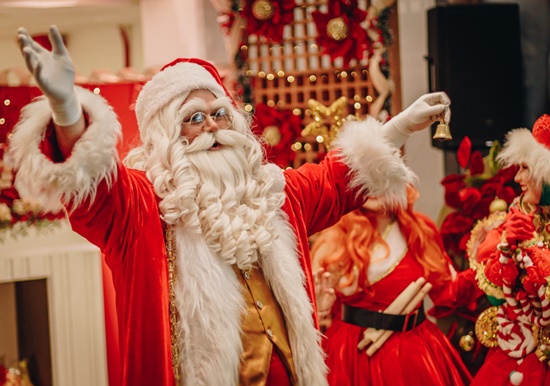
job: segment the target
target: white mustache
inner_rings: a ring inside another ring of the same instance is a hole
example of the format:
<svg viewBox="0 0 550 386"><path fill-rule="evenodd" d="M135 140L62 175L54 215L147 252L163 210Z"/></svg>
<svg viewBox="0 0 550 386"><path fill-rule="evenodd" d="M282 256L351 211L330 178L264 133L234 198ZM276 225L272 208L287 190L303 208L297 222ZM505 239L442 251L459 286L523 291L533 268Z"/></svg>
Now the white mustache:
<svg viewBox="0 0 550 386"><path fill-rule="evenodd" d="M233 147L244 146L249 139L244 135L232 130L229 129L225 130L219 130L216 132L206 132L201 134L194 139L192 143L187 146L185 150L187 154L211 149L216 143L229 147Z"/></svg>

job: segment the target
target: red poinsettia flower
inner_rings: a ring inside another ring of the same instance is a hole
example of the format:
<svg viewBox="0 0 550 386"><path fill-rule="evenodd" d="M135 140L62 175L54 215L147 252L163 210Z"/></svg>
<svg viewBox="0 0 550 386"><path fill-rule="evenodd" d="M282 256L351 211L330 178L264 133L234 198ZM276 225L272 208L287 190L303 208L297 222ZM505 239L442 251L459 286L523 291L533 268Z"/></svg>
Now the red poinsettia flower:
<svg viewBox="0 0 550 386"><path fill-rule="evenodd" d="M446 250L455 254L463 254L465 247L465 242L464 238L466 234L469 236L469 232L473 226L473 221L471 218L460 212L452 212L446 217L441 226L440 234L441 234Z"/></svg>
<svg viewBox="0 0 550 386"><path fill-rule="evenodd" d="M255 107L253 132L264 140L262 141L266 153L267 159L272 162L283 168L290 167L294 159L295 153L291 147L294 140L300 135L302 128L301 121L299 117L293 114L291 110L281 110L267 106L266 104L260 103Z"/></svg>
<svg viewBox="0 0 550 386"><path fill-rule="evenodd" d="M473 175L483 174L485 168L483 160L483 157L480 152L476 150L471 154L470 161L470 174Z"/></svg>
<svg viewBox="0 0 550 386"><path fill-rule="evenodd" d="M294 18L294 9L297 3L293 0L248 0L243 9L243 14L246 19L247 27L247 34L262 36L274 42L281 42L283 38L283 32L284 26L291 23Z"/></svg>
<svg viewBox="0 0 550 386"><path fill-rule="evenodd" d="M462 169L466 169L468 165L468 160L469 162L472 148L472 143L469 137L465 136L462 140L459 146L457 153L457 160Z"/></svg>
<svg viewBox="0 0 550 386"><path fill-rule="evenodd" d="M482 197L481 193L478 189L471 187L467 187L462 189L459 194L461 202L461 208L465 215L471 216L474 210Z"/></svg>
<svg viewBox="0 0 550 386"><path fill-rule="evenodd" d="M330 0L328 4L328 13L323 13L319 11L312 12L312 16L316 25L317 33L316 42L322 49L322 54L326 54L330 56L331 60L342 57L344 62L342 66L347 67L350 61L354 59L358 61L369 55L368 54L372 48L372 42L366 31L360 24L366 20L367 12L358 8L357 0Z"/></svg>
<svg viewBox="0 0 550 386"><path fill-rule="evenodd" d="M446 205L452 208L459 208L461 205L460 190L465 187L465 175L451 174L444 178L441 182L445 190L444 197Z"/></svg>
<svg viewBox="0 0 550 386"><path fill-rule="evenodd" d="M514 165L509 167L503 168L498 171L493 178L493 179L501 181L504 183L513 181L515 176L516 175L519 168L517 165Z"/></svg>

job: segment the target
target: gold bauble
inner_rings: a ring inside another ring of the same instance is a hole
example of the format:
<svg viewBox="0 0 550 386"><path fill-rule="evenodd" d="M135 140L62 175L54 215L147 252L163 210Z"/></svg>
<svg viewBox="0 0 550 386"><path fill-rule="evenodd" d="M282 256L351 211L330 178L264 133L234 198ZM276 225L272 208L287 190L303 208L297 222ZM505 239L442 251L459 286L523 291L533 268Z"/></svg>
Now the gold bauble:
<svg viewBox="0 0 550 386"><path fill-rule="evenodd" d="M282 138L282 134L277 126L272 125L265 128L264 129L261 136L262 136L271 147L273 147L279 144Z"/></svg>
<svg viewBox="0 0 550 386"><path fill-rule="evenodd" d="M475 332L478 339L483 346L491 348L492 347L496 347L498 345L497 334L498 327L497 316L498 307L492 306L481 312L476 321L475 328Z"/></svg>
<svg viewBox="0 0 550 386"><path fill-rule="evenodd" d="M271 1L267 0L256 0L252 5L252 13L255 18L259 20L267 20L271 18L273 14L273 7Z"/></svg>
<svg viewBox="0 0 550 386"><path fill-rule="evenodd" d="M475 340L472 335L472 333L469 334L465 335L463 335L459 340L459 347L463 349L464 351L469 352L474 348Z"/></svg>
<svg viewBox="0 0 550 386"><path fill-rule="evenodd" d="M327 32L329 36L333 39L337 41L345 39L347 36L347 26L344 21L341 17L337 17L330 20L327 25Z"/></svg>
<svg viewBox="0 0 550 386"><path fill-rule="evenodd" d="M490 204L489 209L490 213L501 212L506 212L508 208L508 205L505 200L501 199L497 196Z"/></svg>

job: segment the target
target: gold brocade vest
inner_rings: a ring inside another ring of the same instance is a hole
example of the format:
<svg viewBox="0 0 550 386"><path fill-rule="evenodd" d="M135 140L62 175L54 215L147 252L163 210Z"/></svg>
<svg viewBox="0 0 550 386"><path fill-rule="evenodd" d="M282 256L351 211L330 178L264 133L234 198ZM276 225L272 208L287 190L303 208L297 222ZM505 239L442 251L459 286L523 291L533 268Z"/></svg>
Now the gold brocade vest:
<svg viewBox="0 0 550 386"><path fill-rule="evenodd" d="M271 289L265 280L262 269L254 268L248 271L243 271L234 266L233 267L243 288L243 294L246 304L246 311L242 323L242 333L243 351L240 372L239 386L266 385L272 352L275 346L283 363L288 371L292 384L297 384L297 377L292 358L289 340L283 315Z"/></svg>

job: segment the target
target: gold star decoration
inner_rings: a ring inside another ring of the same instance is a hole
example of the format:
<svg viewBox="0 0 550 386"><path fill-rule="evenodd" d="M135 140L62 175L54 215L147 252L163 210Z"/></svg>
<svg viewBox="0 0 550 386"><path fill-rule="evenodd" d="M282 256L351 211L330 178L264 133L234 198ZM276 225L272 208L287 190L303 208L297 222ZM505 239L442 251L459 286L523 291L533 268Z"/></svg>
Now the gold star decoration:
<svg viewBox="0 0 550 386"><path fill-rule="evenodd" d="M347 97L343 96L339 98L328 107L313 98L308 101L308 106L311 110L313 118L313 121L306 125L302 132L302 136L322 136L323 142L329 150L331 143L340 131L345 121L347 102Z"/></svg>

